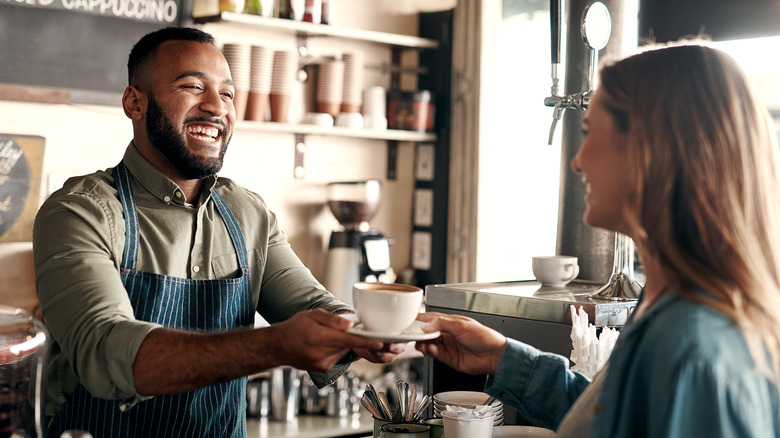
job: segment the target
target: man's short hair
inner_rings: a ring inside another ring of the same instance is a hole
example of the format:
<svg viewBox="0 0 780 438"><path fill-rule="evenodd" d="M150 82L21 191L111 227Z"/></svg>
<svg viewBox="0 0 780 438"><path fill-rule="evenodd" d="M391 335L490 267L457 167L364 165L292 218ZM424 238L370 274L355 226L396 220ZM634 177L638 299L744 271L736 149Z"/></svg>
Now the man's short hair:
<svg viewBox="0 0 780 438"><path fill-rule="evenodd" d="M133 47L129 55L127 67L128 67L128 84L134 86L138 86L138 73L142 66L154 55L161 44L171 40L180 40L197 42L206 44L215 45L215 41L213 36L198 29L187 27L166 27L147 34L140 39Z"/></svg>

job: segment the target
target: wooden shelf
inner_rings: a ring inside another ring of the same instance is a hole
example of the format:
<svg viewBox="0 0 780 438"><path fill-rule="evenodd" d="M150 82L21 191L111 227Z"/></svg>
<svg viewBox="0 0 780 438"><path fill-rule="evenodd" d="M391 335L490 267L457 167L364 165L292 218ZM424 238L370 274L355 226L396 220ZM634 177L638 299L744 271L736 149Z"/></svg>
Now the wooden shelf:
<svg viewBox="0 0 780 438"><path fill-rule="evenodd" d="M284 19L264 17L248 14L228 12L223 12L218 15L193 18L196 23L212 23L217 22L233 25L282 31L312 37L333 37L357 40L405 48L428 49L435 49L439 47L439 43L435 40L406 35L397 34L366 30L345 28L334 26Z"/></svg>
<svg viewBox="0 0 780 438"><path fill-rule="evenodd" d="M241 121L236 124L236 129L243 131L289 134L333 136L407 142L431 142L436 141L437 137L434 133L399 130L386 130L352 129L338 126L326 127L314 125L300 124L290 124L270 122L263 122Z"/></svg>
<svg viewBox="0 0 780 438"><path fill-rule="evenodd" d="M247 14L230 12L223 12L214 16L193 17L195 23L203 24L212 23L229 28L240 28L252 31L269 31L285 33L296 36L298 46L298 53L303 57L308 37L328 37L360 41L379 44L391 47L394 60L401 49L438 49L439 43L435 40L413 36L349 28ZM386 141L388 145L388 166L387 175L388 179L395 179L397 171L398 142L436 142L437 136L433 133L397 130L385 130L351 129L337 126L325 127L315 125L241 121L236 124L236 129L241 131L286 134L294 135L294 146L295 156L293 173L297 179L305 176L304 157L306 148L305 139L306 135L334 136Z"/></svg>

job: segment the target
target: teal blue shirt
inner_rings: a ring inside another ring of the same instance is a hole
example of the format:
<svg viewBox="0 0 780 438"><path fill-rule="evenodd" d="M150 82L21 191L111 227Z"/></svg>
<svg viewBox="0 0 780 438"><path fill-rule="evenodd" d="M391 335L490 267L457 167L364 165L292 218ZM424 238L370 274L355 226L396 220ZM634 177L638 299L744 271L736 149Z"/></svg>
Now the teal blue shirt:
<svg viewBox="0 0 780 438"><path fill-rule="evenodd" d="M599 403L592 407L593 422L589 437L662 438L705 437L780 437L778 385L758 369L748 349L744 336L729 317L711 308L670 293L659 300L651 310L635 320L631 319L623 329L610 358ZM586 377L570 370L568 358L544 352L511 339L496 374L488 379L485 390L509 405L539 426L556 429L574 402L590 383Z"/></svg>

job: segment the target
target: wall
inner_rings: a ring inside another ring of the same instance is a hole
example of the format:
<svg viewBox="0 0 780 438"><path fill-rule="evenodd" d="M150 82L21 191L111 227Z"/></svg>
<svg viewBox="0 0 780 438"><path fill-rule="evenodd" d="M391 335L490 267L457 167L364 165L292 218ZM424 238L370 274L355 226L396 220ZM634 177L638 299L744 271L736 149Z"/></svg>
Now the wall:
<svg viewBox="0 0 780 438"><path fill-rule="evenodd" d="M383 203L372 225L396 241L391 250L392 265L397 272L408 266L413 182L413 143L399 143L398 178L393 181L386 180L386 145L384 141L315 136L307 136L305 162L307 173L303 180L293 178L294 138L289 134L266 134L238 128L235 133L226 158L222 175L233 179L264 196L271 208L276 211L294 249L318 277L324 270L324 256L330 232L339 226L325 205L325 183L330 181L377 178L383 181ZM0 132L43 136L47 140L43 166L42 200L68 176L83 174L113 166L120 160L132 134L130 123L123 114L117 100L117 106L72 104L62 105L0 101ZM413 35L417 35L417 12L453 8L455 0L333 0L333 25ZM337 56L347 50L366 50L366 66L390 61L390 49L380 45L316 38L309 42L312 53ZM301 84L295 95L291 118L302 117L311 98L311 83ZM258 44L295 49L294 36L266 34L259 38L252 33ZM206 25L205 30L218 33L218 42L247 38L244 33L222 30L215 25ZM379 70L366 70L365 85L389 85L389 76ZM401 61L406 65L416 64L416 51L406 51ZM410 89L416 86L415 78L404 75L401 88Z"/></svg>
<svg viewBox="0 0 780 438"><path fill-rule="evenodd" d="M653 0L640 2L639 23L641 37L651 37L659 42L676 40L688 36L704 33L716 41L727 41L741 39L780 35L780 5L777 1L757 0Z"/></svg>

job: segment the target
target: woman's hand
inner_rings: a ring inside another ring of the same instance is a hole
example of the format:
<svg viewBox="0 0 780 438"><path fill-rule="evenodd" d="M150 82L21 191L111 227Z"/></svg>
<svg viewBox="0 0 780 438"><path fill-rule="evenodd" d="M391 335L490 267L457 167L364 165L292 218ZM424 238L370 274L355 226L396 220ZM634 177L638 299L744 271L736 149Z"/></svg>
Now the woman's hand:
<svg viewBox="0 0 780 438"><path fill-rule="evenodd" d="M481 324L473 319L464 316L429 312L419 314L417 319L424 322L422 329L426 332L441 331L441 337L427 341L418 341L415 349L444 363L459 371L471 374L495 374L507 344L507 338L498 332Z"/></svg>

